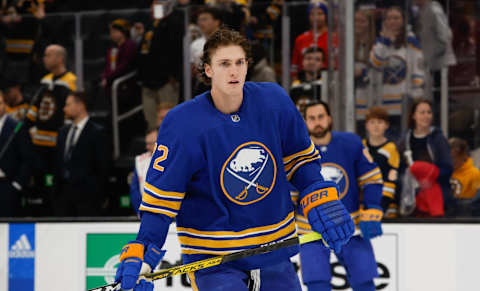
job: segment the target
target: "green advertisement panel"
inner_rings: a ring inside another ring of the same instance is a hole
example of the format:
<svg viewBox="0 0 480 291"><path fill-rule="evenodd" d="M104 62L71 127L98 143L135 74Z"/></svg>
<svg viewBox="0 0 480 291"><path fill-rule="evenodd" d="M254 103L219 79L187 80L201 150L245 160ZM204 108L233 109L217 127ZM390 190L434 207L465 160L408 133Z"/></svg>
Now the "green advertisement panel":
<svg viewBox="0 0 480 291"><path fill-rule="evenodd" d="M87 236L87 256L86 264L87 268L86 273L86 287L89 289L108 284L113 283L117 267L120 262L120 251L123 246L130 241L136 239L136 234L132 233L131 234L109 233L102 234L98 233L89 233Z"/></svg>

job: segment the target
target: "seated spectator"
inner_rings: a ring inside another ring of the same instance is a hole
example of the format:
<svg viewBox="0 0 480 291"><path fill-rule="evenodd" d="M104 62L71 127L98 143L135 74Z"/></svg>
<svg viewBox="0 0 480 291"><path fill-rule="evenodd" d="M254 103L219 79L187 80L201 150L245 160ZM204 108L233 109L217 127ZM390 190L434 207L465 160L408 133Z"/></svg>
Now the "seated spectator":
<svg viewBox="0 0 480 291"><path fill-rule="evenodd" d="M135 42L130 39L130 25L126 19L115 19L110 25L110 37L114 44L115 45L107 50L106 61L105 68L101 76L101 83L102 87L106 88L106 95L111 96L111 87L114 80L134 70L134 64L137 46Z"/></svg>
<svg viewBox="0 0 480 291"><path fill-rule="evenodd" d="M407 31L405 17L403 11L400 7L395 6L386 10L381 33L371 51L370 58L371 65L383 73L383 85L380 103L374 105L383 107L388 113L390 117L392 131L394 135L400 133L401 123L402 107L403 103L409 104L412 99L419 98L424 96L424 79L425 73L423 67L423 55L418 41L412 33Z"/></svg>
<svg viewBox="0 0 480 291"><path fill-rule="evenodd" d="M8 217L19 216L21 195L28 185L32 172L31 162L36 158L33 153L31 140L25 127L21 127L19 131L15 133L18 122L6 114L7 106L0 91L0 150L4 153L0 157L0 217ZM13 138L8 145L9 137L13 135ZM5 153L3 151L6 146Z"/></svg>
<svg viewBox="0 0 480 291"><path fill-rule="evenodd" d="M73 122L69 125L62 127L58 136L55 176L54 198L54 215L59 216L99 216L105 199L109 159L105 131L102 127L91 120L88 113L87 104L89 104L87 95L82 92L73 92L68 95L64 109L65 116Z"/></svg>
<svg viewBox="0 0 480 291"><path fill-rule="evenodd" d="M145 182L146 174L149 167L152 155L155 150L155 146L158 132L158 128L148 131L145 137L146 152L135 157L135 165L131 182L130 187L130 197L131 205L136 214L140 219L139 211L138 209L142 200L143 190Z"/></svg>
<svg viewBox="0 0 480 291"><path fill-rule="evenodd" d="M303 96L307 96L314 100L320 100L321 96L321 88L322 84L321 77L321 72L324 67L324 52L321 48L317 47L311 47L306 49L302 60L302 69L299 73L297 77L292 83L290 91L290 95L295 104L297 100Z"/></svg>
<svg viewBox="0 0 480 291"><path fill-rule="evenodd" d="M324 53L323 64L324 68L328 68L328 31L327 20L328 10L327 5L322 1L311 3L308 7L308 12L311 29L298 36L296 39L292 55L291 66L291 74L294 79L303 68L303 59L306 50L310 47L318 47L322 49ZM333 39L333 45L337 46L337 40L335 36Z"/></svg>
<svg viewBox="0 0 480 291"><path fill-rule="evenodd" d="M15 81L9 81L5 88L4 98L7 105L7 113L13 118L18 121L22 121L24 118L28 109L29 105L24 98L22 92L22 88L19 82Z"/></svg>
<svg viewBox="0 0 480 291"><path fill-rule="evenodd" d="M418 99L413 105L409 114L409 129L399 146L399 152L402 156L400 170L402 174L408 169L416 179L420 189L416 196L416 207L414 215L421 217L427 217L444 216L446 209L448 215L452 208L452 199L450 183L450 179L453 169L453 165L448 142L440 129L433 126L433 114L431 102L426 99Z"/></svg>
<svg viewBox="0 0 480 291"><path fill-rule="evenodd" d="M395 143L384 135L389 126L388 115L386 111L379 107L373 107L368 110L366 117L366 124L367 138L362 141L376 163L379 167L382 173L384 184L383 186L382 207L384 211L384 217L389 218L396 218L398 215L398 199L396 196L396 188L398 176L398 171L400 160L399 154Z"/></svg>
<svg viewBox="0 0 480 291"><path fill-rule="evenodd" d="M449 142L454 170L450 180L454 197L457 201L456 206L455 216L464 215L471 216L471 211L470 204L472 199L479 193L480 187L480 170L474 166L471 158L468 153L468 145L466 141L459 138L449 138Z"/></svg>
<svg viewBox="0 0 480 291"><path fill-rule="evenodd" d="M296 106L303 118L305 119L304 113L307 105L308 105L314 102L316 100L314 100L309 96L301 96L295 103Z"/></svg>
<svg viewBox="0 0 480 291"><path fill-rule="evenodd" d="M249 67L247 76L247 80L255 82L276 82L276 77L273 68L269 65L267 60L265 51L262 45L257 42L253 42L252 47L252 63Z"/></svg>

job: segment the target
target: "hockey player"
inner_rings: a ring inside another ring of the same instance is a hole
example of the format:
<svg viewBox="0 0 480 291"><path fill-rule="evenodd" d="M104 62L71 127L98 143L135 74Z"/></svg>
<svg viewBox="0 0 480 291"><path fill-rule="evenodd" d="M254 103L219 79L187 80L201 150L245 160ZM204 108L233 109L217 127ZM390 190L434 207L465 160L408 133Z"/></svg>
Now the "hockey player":
<svg viewBox="0 0 480 291"><path fill-rule="evenodd" d="M353 222L340 201L335 183L324 181L320 173L319 155L311 141L300 114L283 89L275 84L245 82L249 58L249 42L237 32L221 28L207 39L202 58L204 78L211 82L212 89L172 109L163 121L147 176L141 206L141 224L137 238L122 249L121 261L116 278L122 289L152 290L152 284L143 280L137 282L138 274L153 270L164 253L159 249L164 244L171 221L176 218L178 236L182 251L183 262L189 263L217 255L226 254L297 236L293 209L290 198L287 179L299 189L304 213L308 217L313 229L321 234L329 246L339 252L352 235L354 228ZM201 270L189 274L193 290L212 291L225 290L232 291L249 290L301 290L300 284L289 258L298 252L298 247L290 247Z"/></svg>
<svg viewBox="0 0 480 291"><path fill-rule="evenodd" d="M344 245L340 251L334 250L339 261L347 271L347 278L354 291L368 291L375 290L373 278L378 276L376 263L370 239L382 234L381 221L383 213L380 205L382 194L382 174L357 135L349 133L332 131L332 120L329 107L326 103L320 101L306 105L304 113L307 127L313 142L320 152L322 165L321 173L325 180L335 182L339 189L339 197L361 230L362 236L354 236ZM325 247L320 241L300 245L300 254L303 283L308 286L309 291L331 290L330 250ZM297 215L297 221L299 233L306 233L311 231L311 220L302 216L300 211ZM359 193L363 192L363 200ZM296 197L292 196L294 202Z"/></svg>

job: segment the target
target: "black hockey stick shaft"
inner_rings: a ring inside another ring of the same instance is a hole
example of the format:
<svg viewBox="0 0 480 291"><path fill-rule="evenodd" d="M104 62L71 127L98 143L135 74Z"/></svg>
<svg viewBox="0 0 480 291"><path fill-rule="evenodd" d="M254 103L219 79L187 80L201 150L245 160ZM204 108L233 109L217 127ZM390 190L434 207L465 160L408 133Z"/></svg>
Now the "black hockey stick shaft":
<svg viewBox="0 0 480 291"><path fill-rule="evenodd" d="M196 271L217 265L236 260L270 252L278 249L314 241L321 240L322 238L320 234L313 232L305 235L267 244L262 246L221 256L217 256L188 264L174 267L149 274L143 275L143 277L152 280L156 280L187 273ZM120 283L114 283L88 290L89 291L109 291L118 290Z"/></svg>

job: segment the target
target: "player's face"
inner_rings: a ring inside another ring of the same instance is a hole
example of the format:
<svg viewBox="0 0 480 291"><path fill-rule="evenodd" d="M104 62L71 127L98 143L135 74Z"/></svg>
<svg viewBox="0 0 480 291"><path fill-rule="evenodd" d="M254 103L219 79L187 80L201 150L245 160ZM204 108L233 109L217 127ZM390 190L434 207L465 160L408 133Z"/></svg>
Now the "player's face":
<svg viewBox="0 0 480 291"><path fill-rule="evenodd" d="M247 73L248 65L245 52L242 47L235 45L226 46L217 48L213 53L211 57L211 64L205 64L205 72L207 76L211 78L212 87L212 91L215 91L224 96L243 96L242 93L243 87Z"/></svg>
<svg viewBox="0 0 480 291"><path fill-rule="evenodd" d="M388 123L384 121L386 120L375 118L370 118L366 123L366 129L370 137L383 137L385 136L385 132L388 128Z"/></svg>
<svg viewBox="0 0 480 291"><path fill-rule="evenodd" d="M415 112L413 115L413 119L415 120L415 124L416 128L428 128L431 126L433 117L431 108L429 104L427 103L420 103L416 108Z"/></svg>
<svg viewBox="0 0 480 291"><path fill-rule="evenodd" d="M331 129L331 125L332 119L327 113L323 105L319 104L314 106L308 107L305 114L306 125L310 135L316 138L323 138Z"/></svg>
<svg viewBox="0 0 480 291"><path fill-rule="evenodd" d="M304 56L303 61L303 66L305 71L315 73L313 72L317 72L322 69L323 63L323 56L321 52L312 52L314 53L309 53Z"/></svg>

